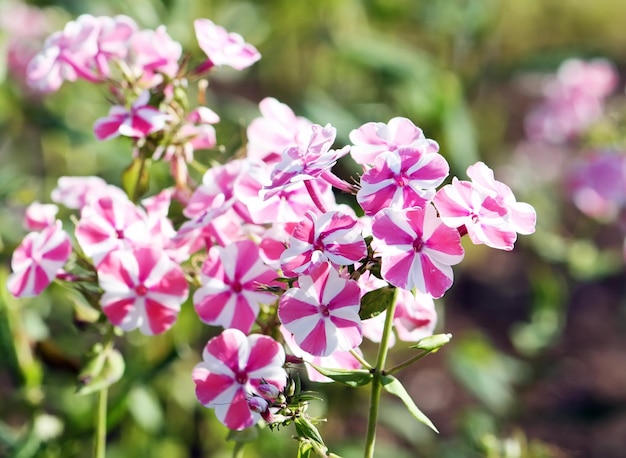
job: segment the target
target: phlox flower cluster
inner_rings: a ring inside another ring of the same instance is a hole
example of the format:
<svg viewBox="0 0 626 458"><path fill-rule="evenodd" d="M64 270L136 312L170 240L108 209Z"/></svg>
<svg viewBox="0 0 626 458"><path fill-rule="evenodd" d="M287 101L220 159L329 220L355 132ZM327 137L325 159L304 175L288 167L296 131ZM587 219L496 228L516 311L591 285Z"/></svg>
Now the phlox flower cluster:
<svg viewBox="0 0 626 458"><path fill-rule="evenodd" d="M535 213L531 205L517 202L510 188L495 179L492 170L480 162L467 169L471 182L456 179L437 191L448 177L449 167L436 142L430 139L409 118L395 117L387 123L368 122L349 133L352 144L336 148L336 128L316 124L296 115L288 106L270 97L259 102L260 116L248 125L245 155L208 169L198 185L187 176L184 164L191 161L195 150L216 147L214 127L220 117L208 107L188 108L179 91L191 78L206 76L224 64L240 70L261 58L256 48L204 18L194 21L196 37L206 56L196 67L186 68L181 48L162 27L154 31L142 30L129 18L83 16L52 35L29 66L29 80L36 86L50 92L75 79L107 83L116 103L107 115L95 121L95 138L107 142L121 136L131 143L134 161L162 160L170 163L174 186L144 200L96 177L61 177L50 200L77 212L74 229L64 232L54 204L35 203L26 211L25 226L32 231L15 251L9 288L16 297L37 295L56 278L70 287L90 282L100 287L99 306L111 323L127 332L136 329L147 335L164 333L174 325L183 302L190 300L201 322L225 329L206 344L202 360L193 371L197 397L230 429L243 429L271 416L275 398L287 383L284 342L290 355L323 367L358 368L362 338L380 341L382 315L365 320L359 315L364 294L390 285L398 290L393 320L397 340L416 341L432 333L437 320L433 299L442 297L454 283L453 267L464 259L461 237L467 234L472 242L510 251L518 235L534 232ZM362 175L349 183L332 172L337 161L351 159L362 167ZM353 207L338 204L335 195L340 192L354 194ZM173 200L183 209L179 214L170 207ZM329 380L313 372L314 380Z"/></svg>

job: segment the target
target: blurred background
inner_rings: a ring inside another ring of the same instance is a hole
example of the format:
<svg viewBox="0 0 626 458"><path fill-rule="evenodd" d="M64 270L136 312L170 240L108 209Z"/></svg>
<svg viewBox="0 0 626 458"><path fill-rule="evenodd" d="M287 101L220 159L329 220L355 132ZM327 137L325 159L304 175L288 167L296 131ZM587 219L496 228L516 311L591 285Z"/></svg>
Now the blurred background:
<svg viewBox="0 0 626 458"><path fill-rule="evenodd" d="M24 86L24 66L49 34L80 14L132 16L144 29L165 24L170 35L188 50L197 51L192 20L205 17L244 36L264 57L245 72L220 71L211 81L207 104L223 118L217 129L219 143L231 151L242 143L246 124L259 115L257 105L263 97L273 96L316 123L335 125L340 145L348 143L348 132L366 122L406 116L439 143L453 174L464 180L466 166L482 159L515 191L518 200L532 203L538 212L537 233L519 238L514 253L467 245L465 262L455 268L456 284L438 304L440 331L454 334L450 345L398 375L418 405L440 429L439 436L417 423L395 399L384 400L377 450L380 457L623 457L626 449L626 285L624 267L626 180L626 102L623 95L626 66L626 1L530 0L515 2L503 0L261 0L257 1L145 0L32 1L0 0L0 284L0 457L83 457L91 454L95 396L74 396L75 379L82 355L99 336L80 331L72 322L72 304L63 288L53 286L38 298L17 301L4 289L11 253L26 233L21 224L24 208L33 201L49 202L50 192L61 175L98 175L116 185L132 154L120 142L96 142L92 132L93 121L108 112L105 89L83 82L65 84L57 93L43 96ZM200 325L191 307L185 307L175 327L164 335L150 338L128 333L122 348L128 366L123 380L111 388L108 457L220 457L232 455L233 444L211 411L196 403L190 374L211 331ZM361 457L366 423L367 390L310 384L325 399L311 408L330 420L319 428L331 450L345 457ZM295 457L296 445L288 428L278 432L260 431L258 441L245 448L245 457ZM154 189L167 184L166 173L153 179ZM399 363L404 357L399 348L391 354ZM562 94L574 86L575 98Z"/></svg>

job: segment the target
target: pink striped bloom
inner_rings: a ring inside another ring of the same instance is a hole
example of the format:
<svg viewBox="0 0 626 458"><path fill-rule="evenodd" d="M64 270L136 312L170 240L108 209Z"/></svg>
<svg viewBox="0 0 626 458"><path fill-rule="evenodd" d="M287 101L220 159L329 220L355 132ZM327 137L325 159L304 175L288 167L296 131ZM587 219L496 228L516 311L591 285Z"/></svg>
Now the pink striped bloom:
<svg viewBox="0 0 626 458"><path fill-rule="evenodd" d="M59 209L57 205L53 204L45 204L35 201L28 206L25 212L23 224L25 228L30 231L39 231L51 225L54 225L56 220L56 215Z"/></svg>
<svg viewBox="0 0 626 458"><path fill-rule="evenodd" d="M194 306L201 320L207 324L239 329L245 333L249 332L258 314L261 304L270 304L276 301L275 294L259 291L260 286L265 285L279 286L274 280L277 276L276 272L265 265L259 255L259 248L255 243L249 240L242 240L225 247L214 246L209 250L207 258L203 264L200 278L202 286L196 291L193 297Z"/></svg>
<svg viewBox="0 0 626 458"><path fill-rule="evenodd" d="M7 281L7 288L14 297L30 297L39 295L54 279L71 254L71 244L69 236L62 228L60 220L45 228L40 232L32 232L27 235L13 253L11 264L12 272Z"/></svg>
<svg viewBox="0 0 626 458"><path fill-rule="evenodd" d="M425 337L432 335L437 323L437 315L433 298L430 294L423 293L418 290L413 293L407 290L399 289L397 293L397 302L393 322L396 333L400 341L415 342Z"/></svg>
<svg viewBox="0 0 626 458"><path fill-rule="evenodd" d="M338 266L344 266L353 264L367 255L367 248L364 240L360 232L360 226L357 220L347 214L343 214L337 211L332 211L318 216L311 212L307 212L303 219L294 229L289 240L289 246L281 257L281 265L285 275L292 276L307 274L317 265L329 261Z"/></svg>
<svg viewBox="0 0 626 458"><path fill-rule="evenodd" d="M160 112L157 108L148 105L150 95L149 91L144 91L133 103L130 109L120 105L116 105L111 108L107 117L99 118L94 125L94 131L95 135L98 140L107 140L121 135L136 138L143 138L147 136L151 133L163 129L170 118L168 114Z"/></svg>
<svg viewBox="0 0 626 458"><path fill-rule="evenodd" d="M97 267L99 283L104 292L100 301L104 313L112 323L126 331L137 329L145 335L159 334L168 330L174 323L180 310L181 304L186 300L188 293L188 285L181 267L169 258L163 250L148 247L141 247L132 249L120 250L109 253Z"/></svg>
<svg viewBox="0 0 626 458"><path fill-rule="evenodd" d="M451 266L459 263L463 258L464 252L460 242L460 236L457 230L447 227L438 219L435 208L431 204L423 208L411 208L402 210L390 209L383 210L373 217L372 231L376 241L376 248L381 256L381 276L393 285L408 290L415 288L424 293L428 293L437 298L441 297L453 282L453 272Z"/></svg>
<svg viewBox="0 0 626 458"><path fill-rule="evenodd" d="M367 215L373 215L384 208L395 208L424 207L435 195L435 188L441 184L448 174L449 170L448 164L444 157L436 152L426 151L418 148L408 147L392 152L381 153L374 162L374 167L368 170L361 178L361 187L357 194L357 200Z"/></svg>
<svg viewBox="0 0 626 458"><path fill-rule="evenodd" d="M273 98L267 97L258 104L262 116L251 121L247 129L247 156L269 163L274 163L280 161L282 153L287 147L302 144L310 134L311 121L305 118L296 116L289 106Z"/></svg>
<svg viewBox="0 0 626 458"><path fill-rule="evenodd" d="M75 229L76 238L85 254L93 259L95 264L99 264L105 255L111 251L136 245L146 245L151 243L146 213L139 208L124 196L114 195L102 197L92 201L81 210L81 217Z"/></svg>
<svg viewBox="0 0 626 458"><path fill-rule="evenodd" d="M281 189L298 182L312 180L322 176L326 173L330 173L330 170L340 157L345 156L349 151L349 146L344 147L340 150L329 150L336 138L336 129L329 124L324 127L315 124L310 127L310 134L304 143L286 148L282 153L281 161L275 165L271 175L272 183L263 189L270 191L265 196L270 197Z"/></svg>
<svg viewBox="0 0 626 458"><path fill-rule="evenodd" d="M63 176L58 179L57 186L51 193L51 198L53 202L61 204L70 209L82 209L89 201L94 200L104 195L114 195L120 197L126 197L125 193L119 188L107 184L102 178L95 176Z"/></svg>
<svg viewBox="0 0 626 458"><path fill-rule="evenodd" d="M197 40L200 47L208 57L207 61L200 65L199 71L203 72L215 66L219 67L224 65L229 66L237 70L242 70L250 66L260 59L261 55L253 45L245 42L242 36L236 33L230 32L207 19L196 19L194 22L194 27Z"/></svg>
<svg viewBox="0 0 626 458"><path fill-rule="evenodd" d="M416 126L409 119L401 117L394 117L386 124L379 122L369 122L352 131L349 136L352 143L351 154L356 163L363 164L374 164L376 157L382 153L389 151L396 151L403 148L410 148L417 149L426 153L434 153L439 151L439 146L434 140L428 139L424 136L422 130Z"/></svg>
<svg viewBox="0 0 626 458"><path fill-rule="evenodd" d="M447 185L440 189L434 199L434 203L438 210L443 223L450 227L456 228L465 227L470 238L474 244L484 244L493 248L505 250L512 250L518 234L532 234L535 229L536 214L534 208L527 203L517 202L513 193L509 187L494 179L493 171L482 162L478 162L468 168L467 173L472 182L458 180L454 178L452 184Z"/></svg>
<svg viewBox="0 0 626 458"><path fill-rule="evenodd" d="M248 336L236 329L228 329L210 340L203 351L203 361L194 367L192 377L195 384L195 391L198 401L206 407L213 408L219 421L229 428L235 430L239 430L255 425L261 418L260 413L250 410L249 399L253 396L263 397L263 391L258 389L261 385L270 384L281 390L286 386L287 375L283 367L285 360L285 354L281 345L269 336L255 334Z"/></svg>
<svg viewBox="0 0 626 458"><path fill-rule="evenodd" d="M361 321L359 316L360 300L360 290L357 281L341 278L338 272L326 262L312 270L310 274L299 277L297 286L286 291L280 298L278 312L279 318L286 329L292 334L301 349L314 356L328 356L338 350L348 351L359 346L362 340Z"/></svg>

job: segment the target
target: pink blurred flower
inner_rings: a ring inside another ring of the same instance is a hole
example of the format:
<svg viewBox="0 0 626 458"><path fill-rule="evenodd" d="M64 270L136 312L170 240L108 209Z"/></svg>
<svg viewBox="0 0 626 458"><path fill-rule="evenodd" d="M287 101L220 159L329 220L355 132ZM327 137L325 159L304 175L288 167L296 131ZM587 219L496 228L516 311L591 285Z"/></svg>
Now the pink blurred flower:
<svg viewBox="0 0 626 458"><path fill-rule="evenodd" d="M297 286L286 291L280 298L278 312L279 318L286 329L293 334L299 347L315 356L328 356L337 350L348 351L357 347L362 342L361 321L359 316L360 300L360 291L357 282L339 277L339 273L327 263L318 266L307 275L299 277Z"/></svg>
<svg viewBox="0 0 626 458"><path fill-rule="evenodd" d="M29 297L38 295L52 282L71 254L71 244L69 236L62 228L60 220L45 228L40 232L32 232L27 235L13 253L11 262L12 274L8 277L7 286L10 293L16 297Z"/></svg>
<svg viewBox="0 0 626 458"><path fill-rule="evenodd" d="M577 161L569 172L566 182L573 201L580 211L593 218L606 221L611 221L616 219L622 209L626 207L626 154L610 151L602 151L589 154Z"/></svg>
<svg viewBox="0 0 626 458"><path fill-rule="evenodd" d="M200 280L202 285L195 293L193 297L194 306L201 320L207 324L239 329L248 334L259 312L260 304L270 304L276 301L276 296L271 293L260 291L259 288L264 285L279 285L274 281L277 277L276 272L265 265L260 258L258 245L249 240L236 242L226 247L215 246L210 249L202 268Z"/></svg>
<svg viewBox="0 0 626 458"><path fill-rule="evenodd" d="M40 231L47 227L55 224L57 214L59 209L57 205L53 204L45 204L35 201L28 206L25 212L24 219L24 227L30 231Z"/></svg>
<svg viewBox="0 0 626 458"><path fill-rule="evenodd" d="M116 60L120 61L125 59L128 53L128 47L131 37L138 32L138 28L134 20L127 16L119 15L114 17L103 16L95 18L99 24L99 33L97 39L97 52L94 58L93 64L98 75L105 77L109 77L111 73L110 62Z"/></svg>
<svg viewBox="0 0 626 458"><path fill-rule="evenodd" d="M365 257L367 253L367 248L364 240L360 232L360 226L356 219L347 214L343 214L337 211L333 211L317 216L311 212L307 213L302 220L294 229L289 240L289 247L283 253L281 257L281 265L285 274L289 276L296 276L309 273L315 266L328 261L339 266L351 265Z"/></svg>
<svg viewBox="0 0 626 458"><path fill-rule="evenodd" d="M383 208L393 208L424 207L435 195L435 188L441 184L448 174L449 166L445 158L434 150L426 152L421 149L410 147L405 147L392 152L382 152L374 161L374 167L368 170L361 178L361 187L357 194L357 200L367 215L373 215Z"/></svg>
<svg viewBox="0 0 626 458"><path fill-rule="evenodd" d="M83 177L77 176L63 176L58 179L57 187L51 191L51 198L53 202L63 205L70 209L80 209L93 199L96 199L103 195L107 195L121 197L126 197L125 193L121 189L108 185L102 178L95 176L87 176Z"/></svg>
<svg viewBox="0 0 626 458"><path fill-rule="evenodd" d="M128 64L133 74L144 84L143 87L152 87L163 82L163 75L169 78L173 78L179 70L179 66L178 62L182 54L182 48L181 44L173 40L167 32L165 26L160 26L155 30L142 30L133 34L128 44L129 50L127 57Z"/></svg>
<svg viewBox="0 0 626 458"><path fill-rule="evenodd" d="M578 59L568 59L561 64L555 77L551 78L544 86L544 101L528 114L525 121L526 133L531 140L553 143L562 143L576 137L585 129L602 116L604 109L604 100L617 86L619 79L616 69L609 61L602 59L597 59L586 62Z"/></svg>
<svg viewBox="0 0 626 458"><path fill-rule="evenodd" d="M434 203L444 224L452 228L460 228L464 226L470 238L474 244L484 244L493 248L505 250L512 250L517 237L517 233L524 234L534 233L536 216L534 208L527 203L517 202L510 188L504 184L494 179L493 172L484 163L479 162L467 168L467 174L472 178L472 182L460 181L455 177L451 185L447 185L438 191L434 199Z"/></svg>
<svg viewBox="0 0 626 458"><path fill-rule="evenodd" d="M351 151L351 155L357 164L373 164L379 154L389 151L395 151L405 148L417 149L424 154L439 152L439 145L434 141L425 137L421 129L416 126L409 119L401 117L394 117L386 124L379 122L369 122L350 132L349 138L353 144Z"/></svg>
<svg viewBox="0 0 626 458"><path fill-rule="evenodd" d="M381 276L393 285L408 290L415 288L436 298L441 297L453 282L453 272L451 266L459 263L463 258L464 253L457 230L447 227L438 219L435 208L428 204L424 209L414 208L400 210L392 209L383 210L374 216L371 230L376 240L376 250L381 256Z"/></svg>
<svg viewBox="0 0 626 458"><path fill-rule="evenodd" d="M310 134L311 121L305 118L296 116L290 107L273 98L268 97L262 100L259 105L262 116L251 121L247 129L247 156L269 163L274 163L280 161L283 151L288 147L304 143Z"/></svg>
<svg viewBox="0 0 626 458"><path fill-rule="evenodd" d="M395 330L397 335L400 340L408 342L416 342L425 337L432 335L437 323L437 315L433 299L431 295L417 290L413 293L407 290L399 289L397 292L397 303L393 321Z"/></svg>
<svg viewBox="0 0 626 458"><path fill-rule="evenodd" d="M27 70L27 77L29 85L43 92L52 92L58 90L64 81L72 82L79 78L94 82L99 81L99 76L92 71L95 56L98 51L97 37L100 31L100 25L97 19L90 15L81 15L74 21L68 22L63 31L56 31L46 39L43 49L32 59Z"/></svg>
<svg viewBox="0 0 626 458"><path fill-rule="evenodd" d="M218 420L229 428L235 430L240 430L256 424L262 417L259 413L250 409L249 398L254 395L262 396L258 389L260 385L269 383L281 390L285 387L287 375L283 367L285 360L285 354L281 345L270 337L263 335L255 334L248 336L236 329L228 329L210 340L203 351L203 361L195 366L192 373L196 396L200 403L209 408L214 408Z"/></svg>
<svg viewBox="0 0 626 458"><path fill-rule="evenodd" d="M194 24L195 34L200 47L208 57L207 61L201 65L198 71L202 72L207 70L214 66L229 66L237 70L241 70L248 67L260 59L261 55L254 46L245 42L242 36L236 33L230 33L220 26L216 25L211 21L207 19L195 19Z"/></svg>
<svg viewBox="0 0 626 458"><path fill-rule="evenodd" d="M150 92L146 90L133 102L130 109L117 105L112 106L107 117L99 118L94 125L94 131L95 135L98 140L107 140L121 135L136 138L143 138L156 131L162 130L170 119L169 115L148 104L150 97Z"/></svg>
<svg viewBox="0 0 626 458"><path fill-rule="evenodd" d="M111 322L127 332L138 328L145 335L159 334L168 330L174 323L180 310L181 304L186 300L188 293L188 285L183 272L179 265L171 260L163 250L147 247L119 250L109 253L97 267L99 285L104 292L100 301L104 313Z"/></svg>
<svg viewBox="0 0 626 458"><path fill-rule="evenodd" d="M127 248L137 245L147 245L151 242L145 213L128 199L117 196L105 196L91 202L82 209L81 216L75 231L76 238L85 254L93 259L96 266L101 262L105 255L112 251L123 248Z"/></svg>

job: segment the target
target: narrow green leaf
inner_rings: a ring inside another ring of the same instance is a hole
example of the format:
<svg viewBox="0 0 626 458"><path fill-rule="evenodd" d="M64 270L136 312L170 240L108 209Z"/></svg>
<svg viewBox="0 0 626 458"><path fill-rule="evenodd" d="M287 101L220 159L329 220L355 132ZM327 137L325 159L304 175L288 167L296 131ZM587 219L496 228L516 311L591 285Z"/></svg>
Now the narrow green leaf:
<svg viewBox="0 0 626 458"><path fill-rule="evenodd" d="M439 334L426 337L420 340L414 345L410 346L410 348L420 349L429 352L436 352L440 348L451 341L452 334Z"/></svg>
<svg viewBox="0 0 626 458"><path fill-rule="evenodd" d="M312 444L308 441L300 441L299 444L297 454L297 458L311 458L312 452L313 452L313 448Z"/></svg>
<svg viewBox="0 0 626 458"><path fill-rule="evenodd" d="M148 190L149 184L149 172L150 160L141 157L133 158L133 161L124 171L122 175L122 187L131 200L135 201Z"/></svg>
<svg viewBox="0 0 626 458"><path fill-rule="evenodd" d="M436 432L439 432L431 421L416 405L404 387L399 380L392 376L385 375L382 380L384 389L388 392L400 398L414 418L426 425Z"/></svg>
<svg viewBox="0 0 626 458"><path fill-rule="evenodd" d="M362 320L374 317L385 311L392 303L394 299L395 288L388 286L386 286L366 293L361 300L359 315Z"/></svg>
<svg viewBox="0 0 626 458"><path fill-rule="evenodd" d="M311 442L315 444L314 446L317 451L323 451L324 457L327 452L327 448L318 430L309 419L303 416L299 416L294 419L295 428L299 438L309 439Z"/></svg>
<svg viewBox="0 0 626 458"><path fill-rule="evenodd" d="M372 373L367 370L363 369L349 370L343 369L323 368L314 364L306 362L323 375L335 381L354 387L366 385L370 383L373 377Z"/></svg>
<svg viewBox="0 0 626 458"><path fill-rule="evenodd" d="M120 352L114 349L110 349L107 351L102 351L101 354L96 354L93 359L89 361L86 367L79 376L77 394L84 395L94 393L103 389L117 382L122 376L125 369L125 365L123 357Z"/></svg>

